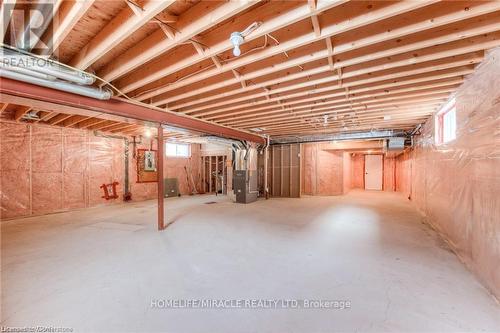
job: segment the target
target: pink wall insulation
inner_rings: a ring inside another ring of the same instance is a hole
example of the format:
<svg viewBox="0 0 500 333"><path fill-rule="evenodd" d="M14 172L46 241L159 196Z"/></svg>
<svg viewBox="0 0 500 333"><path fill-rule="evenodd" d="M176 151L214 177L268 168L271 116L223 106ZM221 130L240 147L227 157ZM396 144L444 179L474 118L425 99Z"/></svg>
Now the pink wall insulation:
<svg viewBox="0 0 500 333"><path fill-rule="evenodd" d="M438 230L448 241L450 246L496 297L500 299L500 134L500 48L489 52L483 62L456 92L456 110L457 124L456 139L446 144L435 145L434 126L435 119L429 119L425 125L420 136L416 137L415 149L397 157L397 189L409 197L419 210L426 216L426 220Z"/></svg>
<svg viewBox="0 0 500 333"><path fill-rule="evenodd" d="M124 186L124 140L98 137L89 131L34 124L19 123L1 120L0 128L0 217L4 219L34 215L39 215L112 203L122 202ZM184 166L191 162L194 182L199 182L199 145L192 145L192 159L178 158L167 158L165 162L165 177L178 177L181 194L189 194ZM136 162L133 158L133 147L130 143L129 172L130 188L132 199L137 201L156 198L156 183L136 183ZM114 181L120 182L117 188L119 198L107 201L102 198L103 190L99 187L104 183L110 183ZM137 148L150 148L150 141L137 145Z"/></svg>

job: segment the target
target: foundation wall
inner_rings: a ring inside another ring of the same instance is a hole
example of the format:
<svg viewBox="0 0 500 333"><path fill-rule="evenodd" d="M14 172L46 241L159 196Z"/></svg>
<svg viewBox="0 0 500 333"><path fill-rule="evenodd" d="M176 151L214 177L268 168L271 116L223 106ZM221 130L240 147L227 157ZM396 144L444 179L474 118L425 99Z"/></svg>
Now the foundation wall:
<svg viewBox="0 0 500 333"><path fill-rule="evenodd" d="M500 147L500 118L500 49L490 52L474 74L467 78L465 82L458 90L455 97L457 124L456 139L446 144L436 146L434 131L435 119L430 119L423 127L422 134L417 137L414 149L398 157L396 169L397 177L397 190L408 196L418 209L426 216L426 220L438 230L461 259L496 297L500 299Z"/></svg>
<svg viewBox="0 0 500 333"><path fill-rule="evenodd" d="M40 215L121 202L123 197L125 168L124 151L124 140L98 137L90 131L35 124L19 123L1 120L0 125L0 219L6 219L34 215ZM189 194L185 168L191 160L199 161L199 145L192 145L192 159L166 158L164 170L165 177L178 177L181 194ZM138 201L156 198L157 183L136 183L136 171L137 165L134 157L132 143L129 145L129 181L133 200ZM106 201L103 197L103 191L99 186L118 181L117 193L119 198ZM197 163L193 163L193 178L198 181L199 168ZM152 144L148 141L137 145L136 148L150 148ZM153 142L154 150L157 142Z"/></svg>

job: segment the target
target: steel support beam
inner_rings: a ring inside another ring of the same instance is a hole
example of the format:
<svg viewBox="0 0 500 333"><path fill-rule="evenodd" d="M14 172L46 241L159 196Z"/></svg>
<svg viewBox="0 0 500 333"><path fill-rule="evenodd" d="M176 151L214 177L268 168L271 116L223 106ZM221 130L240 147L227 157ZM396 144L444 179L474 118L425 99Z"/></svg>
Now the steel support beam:
<svg viewBox="0 0 500 333"><path fill-rule="evenodd" d="M63 106L76 108L82 110L98 112L129 118L169 125L218 136L239 140L245 140L261 144L265 144L265 139L261 136L206 121L164 110L157 108L150 108L118 98L113 98L109 100L100 100L43 87L6 78L2 78L2 83L0 86L0 103L9 96L15 96L27 98L36 101L51 102L56 109Z"/></svg>
<svg viewBox="0 0 500 333"><path fill-rule="evenodd" d="M160 231L165 228L164 217L164 193L163 170L163 166L165 151L164 146L163 129L161 125L158 127L157 144L157 176L158 180L157 184L158 198L158 230Z"/></svg>

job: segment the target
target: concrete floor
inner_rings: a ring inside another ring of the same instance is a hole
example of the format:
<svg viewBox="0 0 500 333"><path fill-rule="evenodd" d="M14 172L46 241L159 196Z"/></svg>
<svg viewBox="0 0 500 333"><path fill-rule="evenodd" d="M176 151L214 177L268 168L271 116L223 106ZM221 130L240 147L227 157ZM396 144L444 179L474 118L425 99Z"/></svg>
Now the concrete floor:
<svg viewBox="0 0 500 333"><path fill-rule="evenodd" d="M250 332L283 332L382 331L405 332L500 331L500 307L431 230L421 222L421 216L398 194L353 192L346 196L264 200L248 205L232 204L224 197L207 196L187 197L166 200L167 216L175 222L162 232L156 232L155 201L150 201L2 222L2 326L43 325L69 327L79 331ZM151 301L166 299L232 299L347 300L351 302L351 309L151 309Z"/></svg>

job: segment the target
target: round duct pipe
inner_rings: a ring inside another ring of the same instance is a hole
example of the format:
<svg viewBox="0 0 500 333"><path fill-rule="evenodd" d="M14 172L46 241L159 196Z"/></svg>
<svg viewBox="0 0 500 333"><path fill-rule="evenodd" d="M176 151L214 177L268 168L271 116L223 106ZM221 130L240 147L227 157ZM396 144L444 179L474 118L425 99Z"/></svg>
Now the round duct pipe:
<svg viewBox="0 0 500 333"><path fill-rule="evenodd" d="M21 68L49 75L64 80L82 85L90 85L95 82L95 78L83 72L72 70L55 63L48 59L40 58L28 55L18 53L14 51L4 48L1 49L2 58L2 62L4 66Z"/></svg>
<svg viewBox="0 0 500 333"><path fill-rule="evenodd" d="M31 76L42 79L52 81L56 80L56 77L46 74L33 71L22 67L10 66L7 65L2 62L0 62L0 67L6 70L8 70L22 74L29 76Z"/></svg>
<svg viewBox="0 0 500 333"><path fill-rule="evenodd" d="M109 89L99 89L91 87L82 86L63 81L57 80L52 81L32 76L27 75L12 71L0 68L0 77L3 77L11 79L25 82L45 87L59 90L68 92L93 98L103 100L111 99L112 93Z"/></svg>

